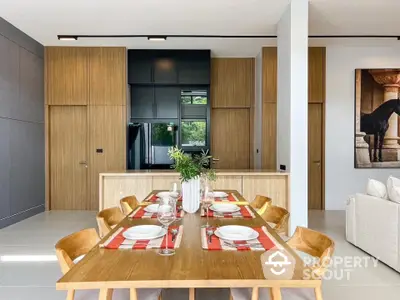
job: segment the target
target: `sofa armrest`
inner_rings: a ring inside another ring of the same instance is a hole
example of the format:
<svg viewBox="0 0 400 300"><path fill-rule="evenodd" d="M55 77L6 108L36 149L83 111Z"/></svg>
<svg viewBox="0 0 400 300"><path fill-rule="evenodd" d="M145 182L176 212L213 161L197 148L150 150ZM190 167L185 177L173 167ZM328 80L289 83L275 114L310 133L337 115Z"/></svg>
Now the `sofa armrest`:
<svg viewBox="0 0 400 300"><path fill-rule="evenodd" d="M351 196L350 195L346 202L346 240L351 243L355 245L356 245L356 229L355 208L355 196Z"/></svg>

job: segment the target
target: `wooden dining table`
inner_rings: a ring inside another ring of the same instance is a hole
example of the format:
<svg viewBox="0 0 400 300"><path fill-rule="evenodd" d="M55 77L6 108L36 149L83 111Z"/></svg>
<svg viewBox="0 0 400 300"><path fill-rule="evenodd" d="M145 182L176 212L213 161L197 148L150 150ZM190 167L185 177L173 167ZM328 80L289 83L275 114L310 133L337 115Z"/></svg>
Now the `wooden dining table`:
<svg viewBox="0 0 400 300"><path fill-rule="evenodd" d="M194 288L253 288L252 300L258 299L258 291L260 287L269 287L274 300L281 300L280 288L289 287L310 287L314 288L321 285L321 280L308 279L304 275L304 264L300 257L286 243L256 212L255 218L209 218L210 226L239 225L254 227L265 226L269 232L279 244L295 258L296 262L293 279L287 280L266 280L263 273L260 257L263 251L214 251L202 249L200 234L201 228L206 222L206 218L200 216L200 212L192 214L186 213L183 218L177 221L177 225L183 225L183 234L181 243L174 256L160 256L156 249L138 250L106 249L98 246L121 227L128 227L146 224L158 224L157 219L134 219L127 217L122 221L106 236L90 252L56 283L56 289L61 290L99 289L101 291L108 289L131 289L131 300L136 300L136 288L189 288L189 300L195 299ZM247 201L236 191L224 191L231 192L241 202ZM100 299L108 300L108 293L100 291ZM159 191L152 191L152 195Z"/></svg>

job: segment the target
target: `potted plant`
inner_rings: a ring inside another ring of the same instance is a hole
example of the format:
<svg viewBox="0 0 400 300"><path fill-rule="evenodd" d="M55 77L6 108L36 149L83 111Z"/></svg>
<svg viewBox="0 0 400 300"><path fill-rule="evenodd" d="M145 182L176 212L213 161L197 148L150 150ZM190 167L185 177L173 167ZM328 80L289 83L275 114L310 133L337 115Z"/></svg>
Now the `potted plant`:
<svg viewBox="0 0 400 300"><path fill-rule="evenodd" d="M212 156L208 156L208 151L203 151L198 155L186 155L183 150L176 147L169 148L169 157L175 162L172 166L176 171L180 173L180 177L182 184L182 205L184 210L189 213L194 213L199 209L200 203L200 178L203 177L210 181L215 181L216 177L215 171L209 167Z"/></svg>

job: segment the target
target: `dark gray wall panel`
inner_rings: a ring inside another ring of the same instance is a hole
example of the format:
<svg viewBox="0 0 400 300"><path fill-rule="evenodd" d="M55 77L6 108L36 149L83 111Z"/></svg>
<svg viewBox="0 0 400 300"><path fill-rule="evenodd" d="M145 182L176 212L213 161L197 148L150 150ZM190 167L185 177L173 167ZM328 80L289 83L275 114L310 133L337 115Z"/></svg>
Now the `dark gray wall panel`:
<svg viewBox="0 0 400 300"><path fill-rule="evenodd" d="M0 35L2 35L13 41L15 43L38 56L44 59L44 47L38 42L5 20L0 17Z"/></svg>
<svg viewBox="0 0 400 300"><path fill-rule="evenodd" d="M10 149L11 154L10 199L11 214L14 214L44 203L44 129L42 124L31 123L11 120L10 127Z"/></svg>
<svg viewBox="0 0 400 300"><path fill-rule="evenodd" d="M44 204L39 206L38 206L22 212L18 214L2 219L0 219L0 229L4 227L8 226L33 216L44 211L45 209Z"/></svg>
<svg viewBox="0 0 400 300"><path fill-rule="evenodd" d="M9 141L10 127L10 120L0 118L0 219L10 215L10 176L9 178L10 170L10 145Z"/></svg>
<svg viewBox="0 0 400 300"><path fill-rule="evenodd" d="M44 122L44 113L43 102L44 96L43 59L36 56L21 47L19 54L20 68L19 76L20 80L19 91L19 100L11 105L11 114L14 119L36 122Z"/></svg>
<svg viewBox="0 0 400 300"><path fill-rule="evenodd" d="M0 228L14 223L44 210L44 119L44 93L43 72L44 66L43 61L44 47L0 17Z"/></svg>
<svg viewBox="0 0 400 300"><path fill-rule="evenodd" d="M0 35L0 117L12 118L11 112L11 108L14 103L18 103L19 99L19 51L20 47L11 41L4 37Z"/></svg>

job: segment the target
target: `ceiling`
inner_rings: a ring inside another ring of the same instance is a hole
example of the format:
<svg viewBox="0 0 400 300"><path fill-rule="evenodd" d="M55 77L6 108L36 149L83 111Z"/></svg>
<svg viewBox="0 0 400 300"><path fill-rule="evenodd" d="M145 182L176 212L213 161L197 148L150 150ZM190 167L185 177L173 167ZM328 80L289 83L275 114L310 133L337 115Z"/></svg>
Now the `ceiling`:
<svg viewBox="0 0 400 300"><path fill-rule="evenodd" d="M275 45L276 41L267 39L205 39L171 38L164 42L153 42L143 38L111 39L81 39L77 41L68 42L56 40L58 34L72 35L76 34L101 35L132 35L136 34L153 35L205 35L276 35L276 25L291 0L204 0L200 1L190 0L77 0L59 1L49 0L0 0L1 4L0 16L8 21L44 45L111 46L124 46L131 48L211 49L214 56L255 56L262 46ZM311 0L309 14L310 34L330 35L335 34L361 34L400 35L400 0Z"/></svg>

